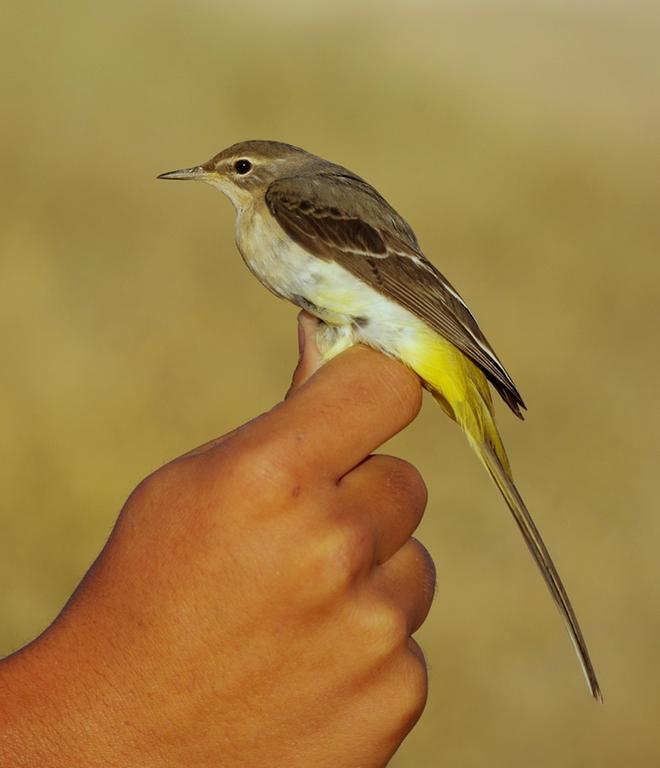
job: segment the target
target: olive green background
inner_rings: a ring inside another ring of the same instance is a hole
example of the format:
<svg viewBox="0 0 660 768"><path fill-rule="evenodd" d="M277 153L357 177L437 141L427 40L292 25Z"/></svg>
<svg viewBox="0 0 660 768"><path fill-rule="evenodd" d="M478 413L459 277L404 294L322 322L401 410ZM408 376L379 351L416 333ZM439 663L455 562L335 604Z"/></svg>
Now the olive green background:
<svg viewBox="0 0 660 768"><path fill-rule="evenodd" d="M11 2L3 4L0 141L0 392L0 652L9 654L51 622L103 544L126 495L144 475L167 460L272 406L287 388L296 355L295 309L275 300L248 274L234 248L231 205L208 187L155 182L156 173L203 161L231 142L267 137L295 143L356 170L376 185L413 225L426 252L460 289L525 396L530 411L524 425L498 405L500 422L522 492L546 535L581 619L605 691L605 706L591 702L567 636L503 503L454 425L430 402L415 423L386 448L416 463L430 487L428 512L418 534L438 563L438 596L420 638L430 666L430 699L424 715L391 764L396 767L651 765L660 759L660 645L658 335L660 216L660 15L650 2L232 2L192 1L95 3L66 0L60 3Z"/></svg>

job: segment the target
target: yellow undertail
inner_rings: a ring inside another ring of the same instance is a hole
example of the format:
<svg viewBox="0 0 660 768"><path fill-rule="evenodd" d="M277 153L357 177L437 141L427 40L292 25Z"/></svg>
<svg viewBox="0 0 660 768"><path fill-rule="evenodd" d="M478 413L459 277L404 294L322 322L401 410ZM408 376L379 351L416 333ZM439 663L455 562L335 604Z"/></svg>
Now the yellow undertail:
<svg viewBox="0 0 660 768"><path fill-rule="evenodd" d="M487 381L482 371L454 346L430 331L421 338L414 338L403 348L401 357L420 377L447 414L461 426L470 444L502 494L512 514L565 622L593 696L602 702L602 696L583 636L568 596L541 536L514 483L508 459L494 419L492 401Z"/></svg>

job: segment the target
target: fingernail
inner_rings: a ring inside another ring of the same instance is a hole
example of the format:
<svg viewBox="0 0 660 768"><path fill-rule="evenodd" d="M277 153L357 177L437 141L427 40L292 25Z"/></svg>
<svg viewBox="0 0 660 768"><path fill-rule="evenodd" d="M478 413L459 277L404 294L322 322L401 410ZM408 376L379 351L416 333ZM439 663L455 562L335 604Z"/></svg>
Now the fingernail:
<svg viewBox="0 0 660 768"><path fill-rule="evenodd" d="M305 332L301 320L301 316L299 313L297 320L298 324L297 328L298 334L298 341L299 355L301 358L304 352L305 344Z"/></svg>

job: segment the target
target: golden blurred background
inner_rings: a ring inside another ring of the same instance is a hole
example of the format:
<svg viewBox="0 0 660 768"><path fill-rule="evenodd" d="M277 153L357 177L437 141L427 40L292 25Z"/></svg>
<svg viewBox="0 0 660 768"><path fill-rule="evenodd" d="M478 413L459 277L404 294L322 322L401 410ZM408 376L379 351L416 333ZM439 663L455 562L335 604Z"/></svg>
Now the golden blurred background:
<svg viewBox="0 0 660 768"><path fill-rule="evenodd" d="M457 430L433 404L387 448L417 464L428 482L431 500L419 534L437 562L439 587L432 614L419 635L431 669L431 696L424 716L391 763L396 767L652 765L660 759L660 644L658 338L660 215L660 14L652 2L525 2L231 2L195 0L36 3L6 2L3 9L0 229L1 427L0 653L9 653L34 637L53 619L103 544L124 499L139 480L159 464L269 408L286 390L296 354L295 309L271 297L248 273L233 247L233 212L228 202L205 186L156 183L156 173L203 161L231 142L268 137L300 145L358 171L377 186L412 224L426 252L464 294L523 393L530 410L524 425L499 406L500 422L522 492L540 524L576 604L604 688L605 706L591 701L563 627L500 498Z"/></svg>

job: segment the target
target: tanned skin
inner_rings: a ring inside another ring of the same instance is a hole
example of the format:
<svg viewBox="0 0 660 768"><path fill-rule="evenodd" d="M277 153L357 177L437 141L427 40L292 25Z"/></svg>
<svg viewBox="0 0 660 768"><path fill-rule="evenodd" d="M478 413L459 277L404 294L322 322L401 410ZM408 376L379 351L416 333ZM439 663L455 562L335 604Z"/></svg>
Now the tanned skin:
<svg viewBox="0 0 660 768"><path fill-rule="evenodd" d="M125 504L110 539L59 617L38 639L0 664L0 764L17 768L112 767L172 768L178 766L241 768L251 766L375 768L385 766L424 709L428 676L422 652L411 636L428 614L434 591L434 567L426 550L412 536L426 506L426 489L417 469L400 459L371 453L415 418L421 403L420 381L403 365L367 348L353 347L322 367L314 343L315 319L302 315L300 322L301 356L286 400L238 429L167 464L140 483Z"/></svg>

